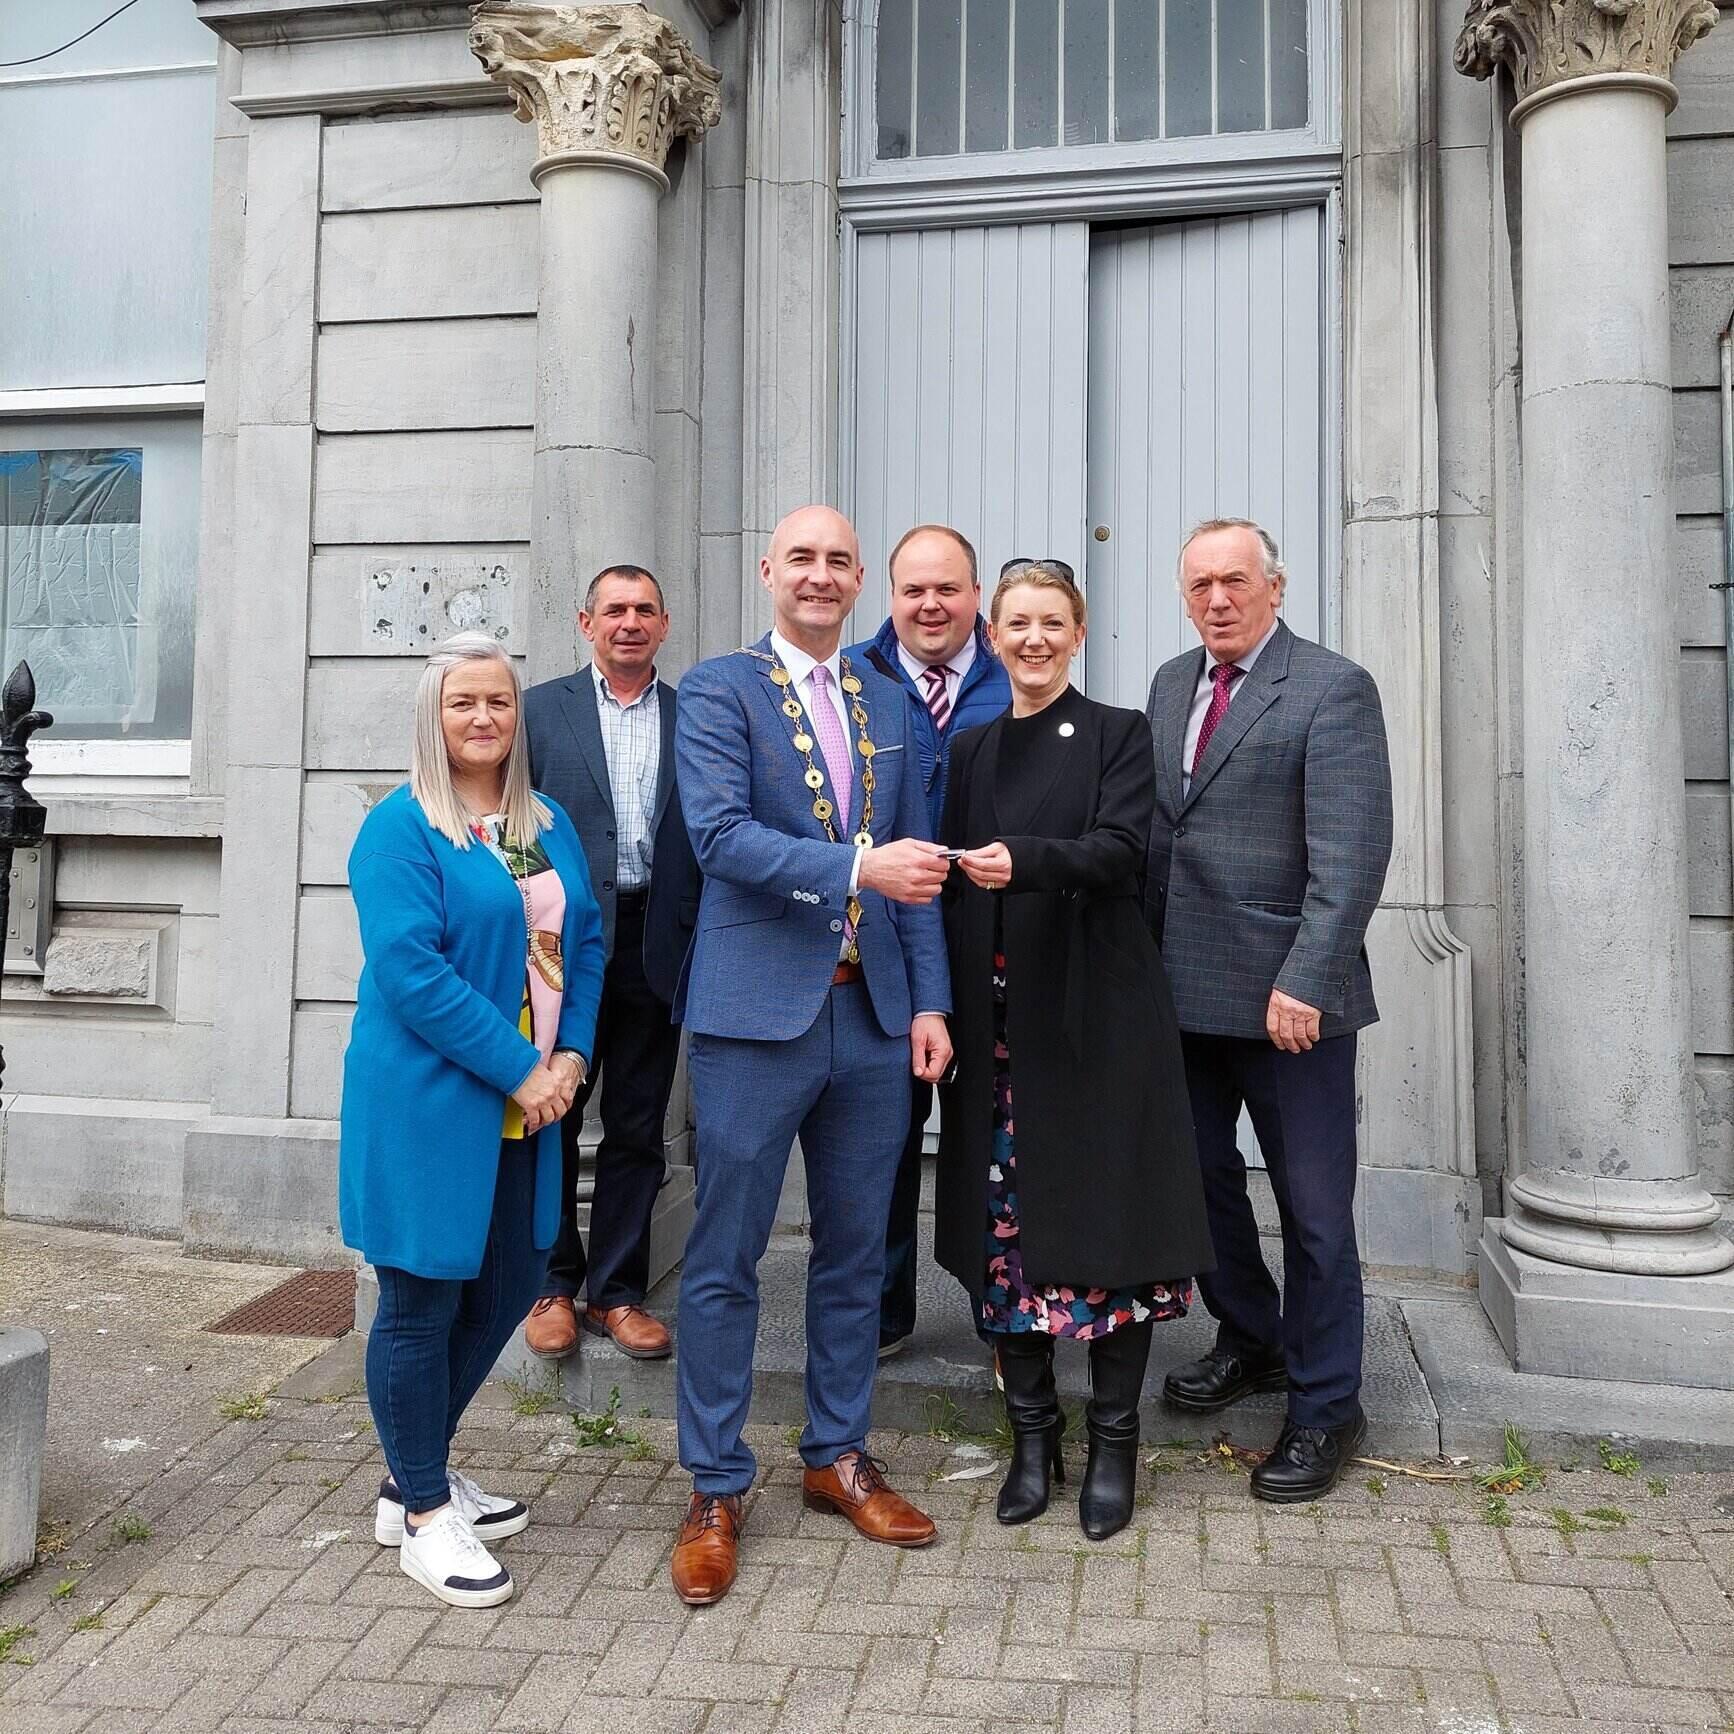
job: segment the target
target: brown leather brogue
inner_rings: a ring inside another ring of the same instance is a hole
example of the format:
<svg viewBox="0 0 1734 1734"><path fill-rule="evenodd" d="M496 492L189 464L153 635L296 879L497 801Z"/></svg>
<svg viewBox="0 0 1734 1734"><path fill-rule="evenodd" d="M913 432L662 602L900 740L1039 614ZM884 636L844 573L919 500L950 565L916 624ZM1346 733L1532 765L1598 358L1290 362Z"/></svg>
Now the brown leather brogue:
<svg viewBox="0 0 1734 1734"><path fill-rule="evenodd" d="M578 1325L575 1305L571 1298L560 1296L546 1296L535 1303L523 1326L526 1345L534 1354L552 1359L559 1359L571 1355L578 1347Z"/></svg>
<svg viewBox="0 0 1734 1734"><path fill-rule="evenodd" d="M667 1357L671 1351L671 1340L666 1325L636 1305L625 1305L609 1309L587 1308L584 1320L585 1331L611 1339L624 1353L633 1358L650 1359Z"/></svg>
<svg viewBox="0 0 1734 1734"><path fill-rule="evenodd" d="M933 1541L937 1532L932 1520L886 1484L883 1464L861 1452L848 1452L824 1469L806 1468L803 1477L803 1501L810 1510L833 1512L848 1519L865 1539L902 1547L922 1547Z"/></svg>
<svg viewBox="0 0 1734 1734"><path fill-rule="evenodd" d="M707 1495L694 1491L671 1558L671 1576L677 1595L688 1605L703 1606L718 1602L735 1583L742 1501L740 1496Z"/></svg>

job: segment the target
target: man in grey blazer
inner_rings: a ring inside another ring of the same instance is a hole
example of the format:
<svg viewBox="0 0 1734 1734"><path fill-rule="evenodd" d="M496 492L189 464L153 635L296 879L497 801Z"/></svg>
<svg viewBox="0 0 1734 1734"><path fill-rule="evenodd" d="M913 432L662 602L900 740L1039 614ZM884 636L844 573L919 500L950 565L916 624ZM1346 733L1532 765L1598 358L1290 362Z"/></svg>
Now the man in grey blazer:
<svg viewBox="0 0 1734 1734"><path fill-rule="evenodd" d="M656 677L655 661L670 623L659 584L644 567L609 567L591 581L578 619L594 659L574 675L539 684L524 695L524 719L535 786L567 811L579 835L601 910L607 961L593 1066L562 1126L564 1161L561 1222L542 1294L524 1325L528 1347L553 1359L571 1353L578 1345L576 1295L588 1288L583 1329L608 1338L634 1358L660 1358L671 1352L668 1328L642 1308L649 1279L650 1220L665 1173L663 1132L680 1038L669 1007L698 908L698 876L674 786L675 691ZM597 1152L588 1255L575 1218L581 1135L586 1106L600 1080L603 1137Z"/></svg>
<svg viewBox="0 0 1734 1734"><path fill-rule="evenodd" d="M1179 587L1203 644L1157 671L1148 704L1159 772L1148 876L1151 919L1176 999L1217 1268L1199 1287L1220 1328L1210 1354L1168 1375L1165 1400L1195 1413L1216 1410L1255 1390L1288 1389L1288 1416L1273 1453L1251 1476L1255 1495L1281 1503L1319 1498L1331 1489L1366 1435L1360 1403L1363 1297L1352 1213L1356 1171L1355 1033L1378 1017L1363 940L1380 895L1392 845L1391 781L1382 712L1373 678L1350 660L1293 634L1279 618L1285 574L1274 539L1248 520L1215 519L1194 530L1182 548ZM1243 1105L1249 1112L1269 1169L1285 1245L1281 1296L1263 1258L1235 1130Z"/></svg>

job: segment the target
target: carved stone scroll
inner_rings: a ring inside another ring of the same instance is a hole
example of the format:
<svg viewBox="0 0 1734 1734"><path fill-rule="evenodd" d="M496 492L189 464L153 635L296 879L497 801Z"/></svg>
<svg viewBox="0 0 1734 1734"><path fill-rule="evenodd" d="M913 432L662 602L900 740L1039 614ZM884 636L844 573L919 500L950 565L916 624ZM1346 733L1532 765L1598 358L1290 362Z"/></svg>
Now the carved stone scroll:
<svg viewBox="0 0 1734 1734"><path fill-rule="evenodd" d="M1453 55L1459 71L1478 79L1490 78L1501 65L1510 68L1520 100L1569 81L1597 75L1634 74L1668 81L1676 59L1714 26L1720 14L1714 0L1471 0Z"/></svg>
<svg viewBox="0 0 1734 1734"><path fill-rule="evenodd" d="M661 173L675 136L697 137L721 119L720 72L697 56L677 28L639 3L572 6L488 4L472 5L469 45L489 76L512 89L518 119L537 123L542 158L578 153L600 153L631 158Z"/></svg>

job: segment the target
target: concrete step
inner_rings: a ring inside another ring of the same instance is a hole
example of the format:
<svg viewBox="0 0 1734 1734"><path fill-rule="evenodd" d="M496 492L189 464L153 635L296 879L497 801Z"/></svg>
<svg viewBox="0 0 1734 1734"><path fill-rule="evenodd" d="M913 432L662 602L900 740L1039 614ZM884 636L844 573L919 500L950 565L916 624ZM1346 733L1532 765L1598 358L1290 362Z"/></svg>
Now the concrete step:
<svg viewBox="0 0 1734 1734"><path fill-rule="evenodd" d="M931 1219L923 1215L917 1329L907 1348L880 1364L873 1409L876 1426L921 1431L941 1427L987 1432L1001 1415L989 1351L976 1335L963 1289L931 1259ZM754 1368L753 1420L794 1425L805 1420L805 1275L809 1243L803 1235L776 1236L760 1266L761 1314ZM1385 1454L1431 1457L1439 1451L1439 1418L1411 1349L1398 1300L1384 1296L1368 1296L1365 1405L1373 1423L1372 1447ZM583 1413L600 1413L618 1387L622 1413L670 1416L675 1412L674 1361L636 1361L600 1338L584 1335L578 1353L559 1363L543 1362L516 1339L499 1362L501 1375L536 1386L557 1378L563 1399ZM1187 1319L1157 1326L1145 1394L1146 1436L1207 1441L1227 1428L1241 1444L1271 1444L1280 1425L1284 1407L1281 1395L1255 1396L1223 1416L1180 1416L1159 1406L1158 1397L1166 1371L1205 1352L1215 1338L1215 1323L1199 1304ZM1080 1405L1087 1394L1087 1351L1082 1344L1064 1344L1056 1361L1062 1399ZM678 1335L678 1271L664 1280L646 1304Z"/></svg>
<svg viewBox="0 0 1734 1734"><path fill-rule="evenodd" d="M1473 1291L1441 1284L1370 1280L1367 1286L1364 1404L1370 1425L1366 1454L1397 1459L1461 1457L1481 1464L1498 1459L1505 1423L1515 1423L1539 1458L1594 1463L1603 1438L1637 1452L1647 1470L1734 1469L1734 1392L1553 1377L1513 1371ZM989 1432L1001 1417L989 1352L977 1337L961 1287L931 1261L931 1216L922 1215L918 1324L908 1348L880 1364L875 1390L874 1423L888 1429ZM787 1426L804 1421L806 1236L776 1235L761 1265L761 1316L754 1365L753 1420ZM617 1388L622 1414L675 1415L675 1362L633 1360L602 1339L583 1335L578 1353L557 1365L531 1355L519 1335L501 1356L497 1375L542 1390L554 1381L561 1399L579 1413L601 1413ZM1145 1394L1145 1437L1209 1442L1223 1434L1239 1445L1262 1449L1274 1440L1285 1408L1281 1395L1255 1396L1214 1417L1184 1415L1159 1404L1161 1383L1168 1369L1203 1353L1214 1339L1215 1323L1200 1303L1186 1320L1157 1326ZM1062 1397L1075 1406L1086 1396L1087 1351L1074 1343L1060 1346L1057 1368ZM657 1285L647 1305L679 1338L677 1270ZM1266 1239L1265 1255L1280 1282L1281 1243Z"/></svg>

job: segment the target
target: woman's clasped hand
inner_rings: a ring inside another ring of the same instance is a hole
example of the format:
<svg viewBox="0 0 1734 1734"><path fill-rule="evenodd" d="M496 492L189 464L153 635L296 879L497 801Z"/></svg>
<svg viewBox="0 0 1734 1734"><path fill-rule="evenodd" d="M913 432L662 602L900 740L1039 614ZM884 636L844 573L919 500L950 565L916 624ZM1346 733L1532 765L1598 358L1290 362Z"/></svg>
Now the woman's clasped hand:
<svg viewBox="0 0 1734 1734"><path fill-rule="evenodd" d="M583 1071L575 1055L557 1054L548 1062L539 1061L520 1085L512 1093L511 1099L523 1110L526 1133L532 1133L559 1122L571 1108L584 1081Z"/></svg>

